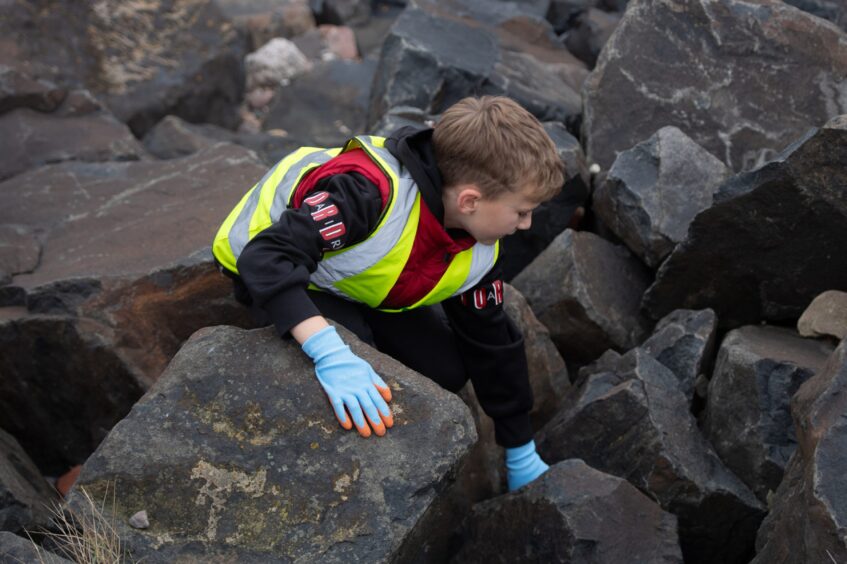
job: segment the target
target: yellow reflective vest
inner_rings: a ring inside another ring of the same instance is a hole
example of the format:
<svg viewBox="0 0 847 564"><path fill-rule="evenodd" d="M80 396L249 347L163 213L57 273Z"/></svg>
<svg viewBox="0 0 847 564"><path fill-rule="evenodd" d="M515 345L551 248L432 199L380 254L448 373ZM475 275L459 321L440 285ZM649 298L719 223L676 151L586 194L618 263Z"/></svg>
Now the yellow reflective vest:
<svg viewBox="0 0 847 564"><path fill-rule="evenodd" d="M362 148L389 179L389 197L378 224L366 239L343 249L325 252L315 272L311 274L309 287L329 292L341 297L387 311L400 311L437 303L473 288L493 266L499 253L499 243L491 245L476 244L455 256L441 278L428 294L417 302L398 309L379 308L400 276L411 253L419 223L421 195L409 173L385 147L385 138L373 136L361 136L350 139L342 148L325 149L310 147L301 148L282 159L246 194L225 220L215 238L212 250L219 263L234 274L238 274L236 262L247 243L256 235L273 224L290 205L299 184L306 174L342 152Z"/></svg>

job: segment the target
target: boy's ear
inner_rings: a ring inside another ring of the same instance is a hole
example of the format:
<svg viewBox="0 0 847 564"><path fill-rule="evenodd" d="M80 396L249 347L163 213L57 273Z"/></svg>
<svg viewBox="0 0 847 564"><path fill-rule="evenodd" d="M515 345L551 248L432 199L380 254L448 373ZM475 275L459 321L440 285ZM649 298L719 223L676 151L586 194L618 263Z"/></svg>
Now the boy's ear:
<svg viewBox="0 0 847 564"><path fill-rule="evenodd" d="M470 214L475 212L479 202L482 198L482 193L476 185L470 184L457 187L456 203L458 211L463 214Z"/></svg>

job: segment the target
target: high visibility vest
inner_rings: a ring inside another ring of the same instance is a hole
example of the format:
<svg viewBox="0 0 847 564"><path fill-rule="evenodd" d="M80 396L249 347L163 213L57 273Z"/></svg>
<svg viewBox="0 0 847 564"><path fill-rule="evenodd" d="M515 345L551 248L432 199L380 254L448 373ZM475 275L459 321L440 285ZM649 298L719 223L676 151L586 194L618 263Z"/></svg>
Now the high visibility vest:
<svg viewBox="0 0 847 564"><path fill-rule="evenodd" d="M236 260L248 242L258 233L272 225L291 204L298 185L306 174L342 152L360 148L373 160L389 180L389 196L377 225L366 239L347 248L325 252L315 272L311 274L309 288L322 290L385 311L401 311L437 303L473 288L493 266L499 253L499 244L485 245L478 243L455 255L442 277L429 293L417 302L398 309L379 308L397 281L411 253L420 218L421 195L409 173L384 146L385 138L373 136L360 136L351 139L341 148L326 149L310 147L301 148L282 159L246 194L220 227L213 245L213 253L222 266L238 275Z"/></svg>

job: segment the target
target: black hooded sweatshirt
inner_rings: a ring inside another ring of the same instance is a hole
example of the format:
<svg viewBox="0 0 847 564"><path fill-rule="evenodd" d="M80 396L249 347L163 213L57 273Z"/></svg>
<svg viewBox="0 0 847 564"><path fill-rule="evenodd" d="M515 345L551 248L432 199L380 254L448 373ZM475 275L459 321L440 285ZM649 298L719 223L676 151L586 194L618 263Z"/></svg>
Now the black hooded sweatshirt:
<svg viewBox="0 0 847 564"><path fill-rule="evenodd" d="M475 290L492 291L494 282L503 283L499 262L478 284L463 295L447 299L442 305L457 339L460 353L481 405L486 413L494 419L497 442L506 447L522 446L533 437L528 413L533 405L522 335L504 312L502 303L489 300L485 307L477 310L472 297ZM236 295L243 302L257 306L267 312L281 335L286 336L291 328L310 317L321 315L306 291L310 274L315 271L326 247L326 241L320 234L321 225L314 220L307 205L285 210L278 221L257 235L246 245L236 263L240 276L235 279ZM313 191L323 191L329 194L328 202L336 205L346 230L334 249L344 248L364 240L378 224L383 204L379 189L360 173L334 174L317 182ZM386 147L410 173L420 191L423 202L443 227L442 179L436 163L432 143L432 129L419 130L405 126L386 139ZM452 237L469 236L462 230L447 230Z"/></svg>

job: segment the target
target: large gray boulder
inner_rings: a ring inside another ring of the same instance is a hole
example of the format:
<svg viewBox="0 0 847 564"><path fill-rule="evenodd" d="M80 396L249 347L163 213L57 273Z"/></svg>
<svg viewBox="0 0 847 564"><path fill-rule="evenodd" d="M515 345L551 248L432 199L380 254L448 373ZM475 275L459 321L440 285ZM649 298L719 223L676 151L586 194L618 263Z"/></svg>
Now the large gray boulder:
<svg viewBox="0 0 847 564"><path fill-rule="evenodd" d="M140 160L147 156L145 150L132 134L128 127L105 110L88 112L81 114L61 115L61 106L56 114L44 113L26 108L17 109L0 115L0 181L32 168L46 164L72 160L92 162L105 161L123 161Z"/></svg>
<svg viewBox="0 0 847 564"><path fill-rule="evenodd" d="M517 492L476 505L470 519L466 542L454 562L570 562L606 564L632 562L683 563L676 530L676 518L663 510L653 501L624 480L595 470L580 460L567 460L554 465L539 479Z"/></svg>
<svg viewBox="0 0 847 564"><path fill-rule="evenodd" d="M755 532L764 514L764 507L741 481L725 467L700 433L675 376L665 367L641 349L635 349L618 358L605 357L605 366L588 376L563 405L562 410L538 433L537 442L541 457L549 463L578 457L594 468L626 479L659 503L661 507L677 516L682 550L686 562L703 562L746 563L752 555Z"/></svg>
<svg viewBox="0 0 847 564"><path fill-rule="evenodd" d="M13 2L4 4L4 16L0 21L0 36L6 40L0 46L0 64L16 69L34 79L46 79L62 87L85 87L101 97L114 114L140 136L168 113L174 113L190 122L208 121L233 128L239 121L236 108L243 89L242 61L246 45L230 21L224 18L212 0L199 0L188 4L174 0L153 0L134 10L117 0L81 4L68 0L53 1Z"/></svg>
<svg viewBox="0 0 847 564"><path fill-rule="evenodd" d="M542 121L559 121L573 124L581 112L579 89L587 74L585 66L556 41L549 24L537 18L527 17L518 3L475 3L469 8L467 2L420 0L407 8L397 19L384 43L374 82L368 117L369 124L374 125L394 106L413 106L431 114L438 114L465 96L488 94L506 95L515 99Z"/></svg>
<svg viewBox="0 0 847 564"><path fill-rule="evenodd" d="M567 230L561 234L527 267L511 283L526 297L538 318L549 330L554 343L566 359L592 360L610 348L626 350L639 344L645 335L648 326L639 313L640 298L649 283L648 274L642 264L623 247L612 244L591 233Z"/></svg>
<svg viewBox="0 0 847 564"><path fill-rule="evenodd" d="M106 507L133 558L151 562L228 561L249 562L320 561L324 562L387 561L421 545L404 546L413 539L435 535L452 524L426 522L425 515L448 485L477 436L469 412L458 397L360 342L347 331L343 336L355 353L370 362L392 388L394 425L383 438L364 438L339 426L314 375L313 364L294 341L282 341L273 328L246 331L227 326L200 330L182 348L153 388L140 400L87 461L70 496L71 507L81 508L80 489L99 499L107 488L115 487L115 507ZM128 518L145 509L151 526L144 530L130 528Z"/></svg>
<svg viewBox="0 0 847 564"><path fill-rule="evenodd" d="M22 225L37 234L40 260L32 271L15 274L0 295L8 299L0 313L0 426L13 434L44 472L61 473L70 465L81 463L159 374L184 340L201 327L223 323L249 325L245 310L231 296L231 283L214 268L209 248L217 228L242 195L266 170L250 151L230 145L218 145L189 157L161 162L90 163L72 162L45 166L0 183L0 224Z"/></svg>
<svg viewBox="0 0 847 564"><path fill-rule="evenodd" d="M699 377L709 371L713 358L717 325L717 319L713 311L707 309L698 311L684 310L677 310L669 314L658 322L652 334L640 347L672 372L676 377L682 390L690 404L694 398L696 384Z"/></svg>
<svg viewBox="0 0 847 564"><path fill-rule="evenodd" d="M762 164L811 127L847 111L847 100L839 96L847 70L847 36L837 26L776 0L633 0L598 60L597 66L585 84L584 138L588 158L606 168L612 165L617 153L631 147L666 125L676 126L734 170L748 170Z"/></svg>
<svg viewBox="0 0 847 564"><path fill-rule="evenodd" d="M640 258L651 268L656 268L686 236L689 224L699 212L711 206L713 194L730 173L726 166L676 127L668 126L661 129L645 141L619 154L605 178L594 194L593 209L599 218Z"/></svg>
<svg viewBox="0 0 847 564"><path fill-rule="evenodd" d="M844 477L847 472L847 419L844 415L847 411L847 341L842 341L821 370L802 385L792 401L792 415L796 424L798 447L787 468L785 476L771 504L771 509L760 530L756 541L757 555L753 562L757 564L787 564L797 562L847 562L847 497L844 493Z"/></svg>
<svg viewBox="0 0 847 564"><path fill-rule="evenodd" d="M57 506L58 496L55 490L48 484L29 457L11 435L0 429L0 531L9 531L16 532L33 531L49 524L52 513Z"/></svg>
<svg viewBox="0 0 847 564"><path fill-rule="evenodd" d="M802 338L789 329L765 326L747 326L729 332L722 342L709 386L707 403L703 420L703 431L725 464L754 491L761 501L766 501L768 493L777 489L789 460L796 447L795 431L789 408L791 398L800 386L823 366L833 347L824 343Z"/></svg>
<svg viewBox="0 0 847 564"><path fill-rule="evenodd" d="M735 176L718 189L712 207L700 213L691 224L686 238L660 267L655 282L645 294L643 304L651 316L658 318L677 308L713 308L722 327L730 328L762 321L796 320L814 297L826 290L847 290L847 270L838 262L847 248L847 168L847 117L834 119L821 129L811 131L773 162L757 170Z"/></svg>

